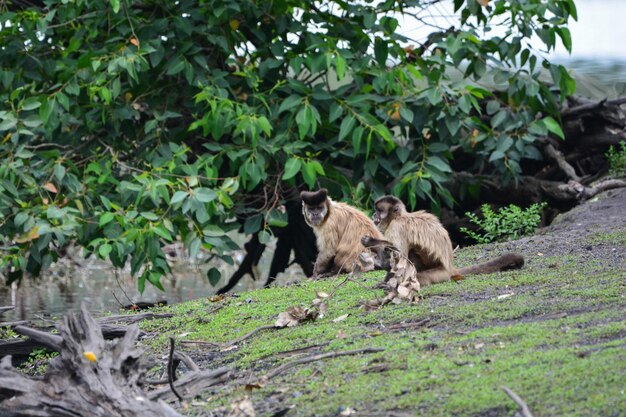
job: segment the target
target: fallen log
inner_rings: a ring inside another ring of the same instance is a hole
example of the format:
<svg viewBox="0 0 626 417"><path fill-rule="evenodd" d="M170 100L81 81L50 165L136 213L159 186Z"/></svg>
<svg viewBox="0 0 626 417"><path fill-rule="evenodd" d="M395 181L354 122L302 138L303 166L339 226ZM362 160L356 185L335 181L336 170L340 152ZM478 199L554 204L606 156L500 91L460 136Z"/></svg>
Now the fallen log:
<svg viewBox="0 0 626 417"><path fill-rule="evenodd" d="M163 401L152 401L148 393L142 390L147 369L142 352L135 347L140 329L135 325L129 327L123 338L110 342L104 340L100 327L87 311L84 303L78 315L71 314L66 316L58 327L59 336L36 330L17 327L21 334L27 334L30 338L59 353L51 362L43 379L30 378L19 373L11 365L11 356L4 357L0 365L0 415L14 417L88 417L120 417L151 416L180 417L181 415Z"/></svg>
<svg viewBox="0 0 626 417"><path fill-rule="evenodd" d="M585 186L576 181L570 181L566 184L560 186L560 189L574 196L579 200L583 201L591 198L604 191L620 188L626 188L626 180L618 179L606 179L592 186Z"/></svg>
<svg viewBox="0 0 626 417"><path fill-rule="evenodd" d="M0 315L1 315L6 312L15 309L15 306L0 306Z"/></svg>
<svg viewBox="0 0 626 417"><path fill-rule="evenodd" d="M174 315L169 313L156 314L148 311L148 313L119 315L103 317L96 320L101 329L104 339L107 340L123 337L129 327L111 325L115 323L133 324L143 320L151 320L157 318L168 318ZM47 348L45 344L31 338L27 339L0 340L0 358L10 355L13 359L13 364L17 365L19 361L27 357L36 349ZM29 321L12 322L0 323L0 327L9 327L17 333L26 336L30 335L21 333L21 329L27 329L26 332L31 330ZM53 326L38 329L42 331L52 330ZM140 332L138 337L142 337L144 333Z"/></svg>

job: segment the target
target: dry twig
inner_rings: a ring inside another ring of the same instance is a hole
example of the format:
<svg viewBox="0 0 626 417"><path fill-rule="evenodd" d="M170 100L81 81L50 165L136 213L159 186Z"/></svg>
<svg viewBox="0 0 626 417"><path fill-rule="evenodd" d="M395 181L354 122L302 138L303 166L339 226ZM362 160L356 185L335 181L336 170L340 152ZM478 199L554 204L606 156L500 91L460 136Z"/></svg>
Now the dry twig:
<svg viewBox="0 0 626 417"><path fill-rule="evenodd" d="M235 345L251 337L257 333L261 331L270 329L274 329L277 327L274 325L265 325L259 327L244 335L240 337L224 343L212 342L196 340L181 340L180 343L185 344L191 344L203 346L207 346L218 347L223 348Z"/></svg>
<svg viewBox="0 0 626 417"><path fill-rule="evenodd" d="M355 355L365 353L374 353L383 351L383 348L364 348L347 351L337 352L332 352L321 354L316 355L295 360L289 363L284 364L274 369L266 374L264 378L270 379L279 374L295 366L312 362L329 358L351 355Z"/></svg>
<svg viewBox="0 0 626 417"><path fill-rule="evenodd" d="M522 409L520 411L523 417L533 417L533 416L526 403L514 392L509 388L505 386L502 386L503 391Z"/></svg>
<svg viewBox="0 0 626 417"><path fill-rule="evenodd" d="M174 386L174 380L175 374L174 363L175 341L173 337L170 337L170 349L167 368L168 380L169 385L172 391L181 404L183 401L183 397L179 394Z"/></svg>

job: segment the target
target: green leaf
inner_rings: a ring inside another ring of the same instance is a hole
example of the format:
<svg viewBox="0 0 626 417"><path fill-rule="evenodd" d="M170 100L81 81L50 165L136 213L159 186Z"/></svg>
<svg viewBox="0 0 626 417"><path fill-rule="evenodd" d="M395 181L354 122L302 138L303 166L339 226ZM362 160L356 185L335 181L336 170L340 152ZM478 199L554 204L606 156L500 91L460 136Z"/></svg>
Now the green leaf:
<svg viewBox="0 0 626 417"><path fill-rule="evenodd" d="M66 214L67 210L66 208L61 209L56 206L52 205L50 205L46 211L46 215L48 219L59 219L63 217Z"/></svg>
<svg viewBox="0 0 626 417"><path fill-rule="evenodd" d="M60 164L55 164L53 171L53 173L56 179L60 182L62 181L66 174L66 170L64 166Z"/></svg>
<svg viewBox="0 0 626 417"><path fill-rule="evenodd" d="M545 126L548 130L549 131L558 136L562 139L565 139L564 134L558 122L551 117L549 116L547 117L546 117L542 120Z"/></svg>
<svg viewBox="0 0 626 417"><path fill-rule="evenodd" d="M39 115L44 125L47 124L50 117L56 110L56 102L54 98L51 98L53 99L43 101L41 106L39 109Z"/></svg>
<svg viewBox="0 0 626 417"><path fill-rule="evenodd" d="M110 222L114 219L114 213L108 212L106 212L100 216L99 222L99 226L101 227L109 223Z"/></svg>
<svg viewBox="0 0 626 417"><path fill-rule="evenodd" d="M571 54L572 48L572 42L570 30L565 27L562 27L558 29L558 33L562 40L564 46Z"/></svg>
<svg viewBox="0 0 626 417"><path fill-rule="evenodd" d="M435 155L432 155L427 158L426 164L435 168L443 172L452 172L452 171L447 161L445 161L441 158L440 157Z"/></svg>
<svg viewBox="0 0 626 417"><path fill-rule="evenodd" d="M163 238L169 241L173 241L172 236L168 230L162 225L159 225L151 229L152 230L158 235Z"/></svg>
<svg viewBox="0 0 626 417"><path fill-rule="evenodd" d="M291 109L302 104L303 100L303 97L298 95L292 95L283 100L283 101L279 107L277 115L283 112Z"/></svg>
<svg viewBox="0 0 626 417"><path fill-rule="evenodd" d="M263 230L261 231L260 231L258 236L259 238L259 242L263 244L268 244L271 238L271 234L268 231L264 230Z"/></svg>
<svg viewBox="0 0 626 417"><path fill-rule="evenodd" d="M321 175L325 175L325 171L324 171L323 167L320 162L316 160L313 160L308 163L314 168L314 169L317 174Z"/></svg>
<svg viewBox="0 0 626 417"><path fill-rule="evenodd" d="M225 231L216 225L212 225L210 224L205 227L202 231L202 232L204 236L217 237L223 236L227 233Z"/></svg>
<svg viewBox="0 0 626 417"><path fill-rule="evenodd" d="M180 57L181 56L176 56L175 58L168 62L167 66L166 67L166 75L174 75L180 73L185 67L185 60Z"/></svg>
<svg viewBox="0 0 626 417"><path fill-rule="evenodd" d="M340 117L343 113L343 108L339 105L336 103L332 103L330 107L329 116L329 122L331 123L333 122Z"/></svg>
<svg viewBox="0 0 626 417"><path fill-rule="evenodd" d="M184 191L178 191L176 192L175 192L170 201L170 205L174 205L184 200L189 196L188 192Z"/></svg>
<svg viewBox="0 0 626 417"><path fill-rule="evenodd" d="M150 221L157 221L159 218L159 216L153 212L141 212L140 215L144 218Z"/></svg>
<svg viewBox="0 0 626 417"><path fill-rule="evenodd" d="M244 223L244 234L252 234L257 232L261 228L263 220L263 216L259 214L252 217L247 218Z"/></svg>
<svg viewBox="0 0 626 417"><path fill-rule="evenodd" d="M270 212L268 221L267 221L270 226L277 227L284 227L288 225L288 215L286 212L276 209L274 209Z"/></svg>
<svg viewBox="0 0 626 417"><path fill-rule="evenodd" d="M302 161L298 158L293 157L289 159L285 165L285 170L282 176L282 180L287 180L294 177L300 170L302 165Z"/></svg>
<svg viewBox="0 0 626 417"><path fill-rule="evenodd" d="M403 106L401 106L399 111L401 116L406 122L411 123L413 122L414 115L412 110Z"/></svg>
<svg viewBox="0 0 626 417"><path fill-rule="evenodd" d="M194 237L190 242L188 246L189 256L192 260L196 258L198 254L202 244L201 240L196 237Z"/></svg>
<svg viewBox="0 0 626 417"><path fill-rule="evenodd" d="M162 274L160 273L154 272L150 272L148 276L148 280L156 287L161 291L165 291L165 290L160 281Z"/></svg>
<svg viewBox="0 0 626 417"><path fill-rule="evenodd" d="M111 244L107 243L105 243L98 248L98 252L101 257L101 258L106 259L107 257L111 252L113 248Z"/></svg>
<svg viewBox="0 0 626 417"><path fill-rule="evenodd" d="M12 117L8 117L1 122L0 123L0 131L6 131L11 129L15 127L17 123L17 119L11 115L10 116Z"/></svg>
<svg viewBox="0 0 626 417"><path fill-rule="evenodd" d="M508 115L507 111L503 109L504 110L501 110L493 116L491 120L491 124L494 129L500 126L506 119Z"/></svg>
<svg viewBox="0 0 626 417"><path fill-rule="evenodd" d="M313 163L309 162L307 162L306 164L305 162L302 172L303 178L306 183L309 187L309 188L313 188L315 185L316 180L317 176L316 171L316 167Z"/></svg>
<svg viewBox="0 0 626 417"><path fill-rule="evenodd" d="M26 99L22 105L22 110L27 111L35 109L40 107L41 103L38 98L32 97L27 99Z"/></svg>
<svg viewBox="0 0 626 417"><path fill-rule="evenodd" d="M341 141L351 132L355 125L356 121L355 117L352 115L347 115L343 120L340 126L340 129L339 133L338 140Z"/></svg>
<svg viewBox="0 0 626 417"><path fill-rule="evenodd" d="M19 227L27 221L30 217L28 213L24 211L21 211L15 216L14 223L16 227Z"/></svg>
<svg viewBox="0 0 626 417"><path fill-rule="evenodd" d="M112 8L113 12L116 14L119 12L120 8L120 0L110 0L110 1Z"/></svg>
<svg viewBox="0 0 626 417"><path fill-rule="evenodd" d="M138 290L140 294L143 294L145 287L146 276L147 275L143 274L138 278Z"/></svg>
<svg viewBox="0 0 626 417"><path fill-rule="evenodd" d="M504 158L505 154L501 151L497 151L497 150L493 152L492 153L489 159L489 162L491 162Z"/></svg>
<svg viewBox="0 0 626 417"><path fill-rule="evenodd" d="M338 80L340 81L344 78L346 69L346 62L344 58L343 58L338 52L335 57L335 66Z"/></svg>
<svg viewBox="0 0 626 417"><path fill-rule="evenodd" d="M376 36L375 42L374 51L376 59L379 65L385 67L388 55L388 45L386 41Z"/></svg>
<svg viewBox="0 0 626 417"><path fill-rule="evenodd" d="M265 135L269 137L271 135L272 127L270 123L266 117L262 116L258 118L258 123L262 130L264 131Z"/></svg>
<svg viewBox="0 0 626 417"><path fill-rule="evenodd" d="M206 188L198 188L193 191L194 195L198 201L202 202L203 203L207 203L213 201L217 198L217 194L214 190Z"/></svg>
<svg viewBox="0 0 626 417"><path fill-rule="evenodd" d="M492 115L497 112L500 108L501 107L499 102L495 100L490 100L487 104L486 108L487 112L488 115Z"/></svg>
<svg viewBox="0 0 626 417"><path fill-rule="evenodd" d="M308 107L304 106L296 115L296 122L298 127L299 137L301 140L306 136L310 128L312 120L312 114L307 109Z"/></svg>
<svg viewBox="0 0 626 417"><path fill-rule="evenodd" d="M219 282L221 279L221 273L217 268L213 267L207 271L207 277L210 284L215 287Z"/></svg>

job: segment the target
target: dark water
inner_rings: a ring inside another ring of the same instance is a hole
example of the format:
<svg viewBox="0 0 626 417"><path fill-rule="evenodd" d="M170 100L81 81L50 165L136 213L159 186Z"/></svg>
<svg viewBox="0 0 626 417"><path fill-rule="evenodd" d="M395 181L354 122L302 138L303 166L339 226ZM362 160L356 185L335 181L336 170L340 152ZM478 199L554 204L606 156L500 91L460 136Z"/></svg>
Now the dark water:
<svg viewBox="0 0 626 417"><path fill-rule="evenodd" d="M106 263L100 261L76 259L80 265L65 261L54 266L49 273L38 279L25 280L19 285L7 286L0 284L0 306L15 305L16 309L0 315L0 322L34 319L43 320L60 316L70 309L76 310L82 301L86 303L90 311L100 314L106 312L118 312L122 306L140 302L148 302L152 303L165 301L169 304L210 296L214 294L236 270L237 265L232 266L216 260L205 264L201 260L194 262L184 258L173 262L173 272L171 276L162 278L161 282L165 289L164 293L148 283L143 294L138 293L136 279L131 277L128 270L116 270ZM247 274L233 291L239 292L261 287L266 277L273 250L267 248L258 268L261 280L255 281ZM211 267L217 267L222 274L222 280L217 287L211 287L205 272ZM295 264L278 277L279 281L297 279L302 275L300 267ZM233 258L241 260L243 253L236 252Z"/></svg>

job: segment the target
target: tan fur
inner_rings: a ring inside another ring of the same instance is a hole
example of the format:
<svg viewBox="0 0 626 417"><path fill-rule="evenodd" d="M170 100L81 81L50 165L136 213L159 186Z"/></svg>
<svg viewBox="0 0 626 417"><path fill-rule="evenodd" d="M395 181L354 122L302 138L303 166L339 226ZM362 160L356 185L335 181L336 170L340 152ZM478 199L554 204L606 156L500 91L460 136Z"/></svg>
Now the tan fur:
<svg viewBox="0 0 626 417"><path fill-rule="evenodd" d="M308 206L303 198L303 213L308 224L312 227L317 239L319 253L314 266L314 276L334 275L343 272L353 272L366 271L374 269L374 264L371 256L363 256L366 250L361 243L361 237L367 234L382 239L383 237L374 224L366 215L355 208L344 203L334 202L328 197L325 202L326 212L323 221L316 225L310 221L307 210Z"/></svg>
<svg viewBox="0 0 626 417"><path fill-rule="evenodd" d="M424 211L409 213L402 202L396 198L389 195L376 200L374 220L388 242L397 248L403 256L408 257L415 265L418 271L418 280L422 286L450 280L454 276L466 274L476 274L491 273L507 269L518 268L523 265L523 258L517 254L507 254L483 264L467 267L456 270L453 266L453 250L451 241L448 233L436 216Z"/></svg>

